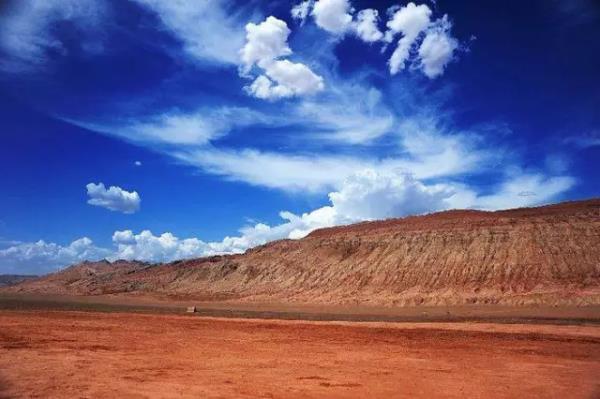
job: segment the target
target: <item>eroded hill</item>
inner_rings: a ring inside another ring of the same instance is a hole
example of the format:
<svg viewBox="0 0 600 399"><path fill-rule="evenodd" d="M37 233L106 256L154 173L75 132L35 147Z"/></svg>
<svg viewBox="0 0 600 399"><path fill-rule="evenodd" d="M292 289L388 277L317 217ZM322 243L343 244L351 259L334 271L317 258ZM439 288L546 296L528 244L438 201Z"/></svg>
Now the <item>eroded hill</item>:
<svg viewBox="0 0 600 399"><path fill-rule="evenodd" d="M397 306L423 304L434 305L475 303L518 305L532 304L579 305L600 304L600 199L533 208L493 212L471 211L449 211L423 216L364 223L315 231L304 239L279 241L255 248L242 255L219 256L155 265L137 262L88 262L73 266L60 272L3 289L12 292L89 295L112 294L143 295L211 300L262 301Z"/></svg>

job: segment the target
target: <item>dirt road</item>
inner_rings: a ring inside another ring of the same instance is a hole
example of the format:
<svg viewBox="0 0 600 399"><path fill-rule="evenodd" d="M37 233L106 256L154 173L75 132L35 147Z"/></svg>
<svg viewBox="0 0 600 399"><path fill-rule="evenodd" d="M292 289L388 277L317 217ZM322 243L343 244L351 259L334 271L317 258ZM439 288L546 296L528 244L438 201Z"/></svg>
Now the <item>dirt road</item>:
<svg viewBox="0 0 600 399"><path fill-rule="evenodd" d="M0 311L0 397L105 398L119 397L202 398L297 398L311 397L344 398L348 397L457 398L600 398L600 327L469 323L362 323L221 319L182 316L92 312Z"/></svg>

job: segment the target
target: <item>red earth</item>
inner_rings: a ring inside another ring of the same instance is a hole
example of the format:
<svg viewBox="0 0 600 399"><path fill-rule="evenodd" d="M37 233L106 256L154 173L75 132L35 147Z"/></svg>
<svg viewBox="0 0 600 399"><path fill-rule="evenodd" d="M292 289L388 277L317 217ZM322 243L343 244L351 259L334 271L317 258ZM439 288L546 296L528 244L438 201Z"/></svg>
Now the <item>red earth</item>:
<svg viewBox="0 0 600 399"><path fill-rule="evenodd" d="M395 397L418 398L600 398L600 328L597 324L581 325L464 323L395 323L327 322L209 318L181 315L60 311L16 311L0 310L0 397L105 398L257 398L386 398Z"/></svg>

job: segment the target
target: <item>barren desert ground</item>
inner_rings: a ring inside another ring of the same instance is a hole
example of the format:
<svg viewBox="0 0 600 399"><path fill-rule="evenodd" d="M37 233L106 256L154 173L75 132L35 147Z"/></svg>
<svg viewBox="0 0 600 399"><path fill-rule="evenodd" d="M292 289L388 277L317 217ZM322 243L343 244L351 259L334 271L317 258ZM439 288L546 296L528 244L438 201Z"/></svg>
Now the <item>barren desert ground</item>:
<svg viewBox="0 0 600 399"><path fill-rule="evenodd" d="M24 310L1 310L0 315L0 397L106 398L123 397L255 398L345 397L414 398L448 397L461 398L600 398L600 327L596 324L563 325L543 324L499 324L479 322L445 323L326 322L212 318L186 315Z"/></svg>

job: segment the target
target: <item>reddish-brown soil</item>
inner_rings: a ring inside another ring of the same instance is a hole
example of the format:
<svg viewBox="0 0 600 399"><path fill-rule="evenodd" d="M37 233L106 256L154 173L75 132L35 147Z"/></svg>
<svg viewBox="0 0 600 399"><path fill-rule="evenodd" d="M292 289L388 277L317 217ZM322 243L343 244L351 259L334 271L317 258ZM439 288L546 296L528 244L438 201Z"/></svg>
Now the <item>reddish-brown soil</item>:
<svg viewBox="0 0 600 399"><path fill-rule="evenodd" d="M0 397L104 398L186 397L193 398L348 398L386 398L395 397L418 398L600 398L600 327L593 325L572 326L465 323L360 323L222 319L187 316L84 312L0 311Z"/></svg>
<svg viewBox="0 0 600 399"><path fill-rule="evenodd" d="M150 296L197 300L327 305L359 305L393 307L420 305L440 306L474 304L569 306L600 305L600 199L535 208L497 212L455 211L319 230L300 240L283 240L252 249L242 255L222 256L182 261L161 265L152 265L135 262L109 262L84 263L55 274L1 289L2 292L37 294Z"/></svg>

